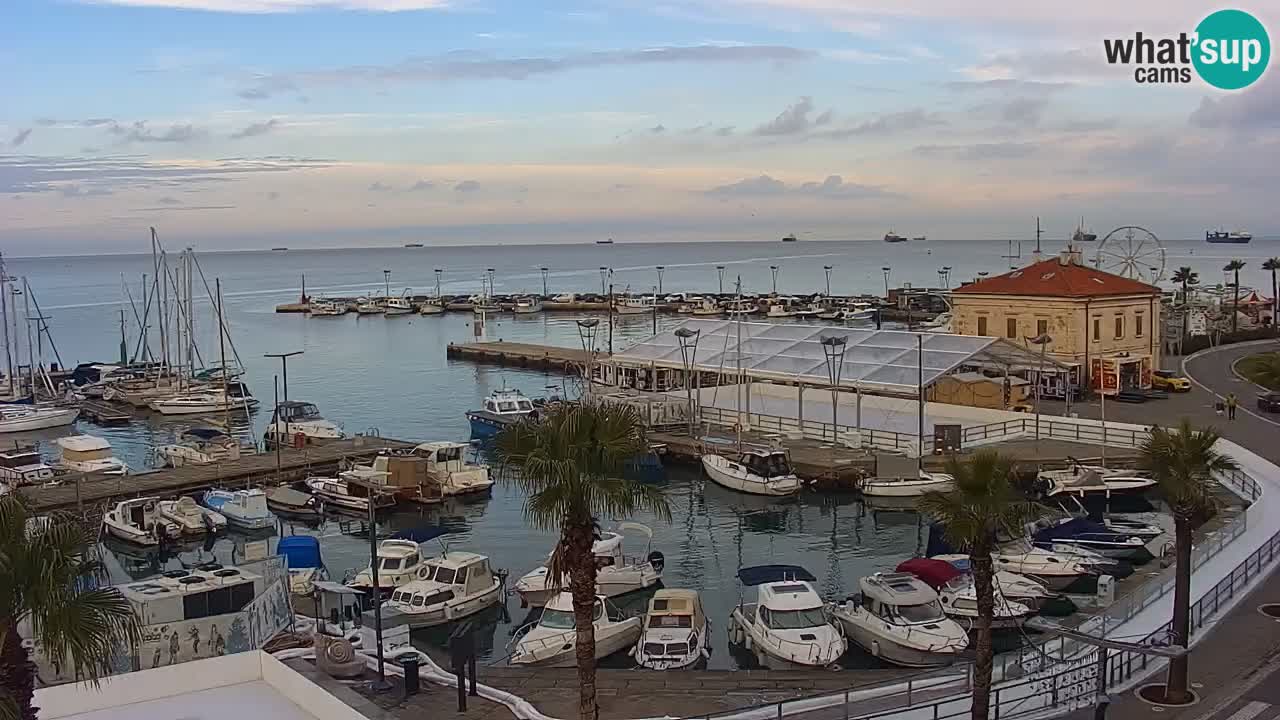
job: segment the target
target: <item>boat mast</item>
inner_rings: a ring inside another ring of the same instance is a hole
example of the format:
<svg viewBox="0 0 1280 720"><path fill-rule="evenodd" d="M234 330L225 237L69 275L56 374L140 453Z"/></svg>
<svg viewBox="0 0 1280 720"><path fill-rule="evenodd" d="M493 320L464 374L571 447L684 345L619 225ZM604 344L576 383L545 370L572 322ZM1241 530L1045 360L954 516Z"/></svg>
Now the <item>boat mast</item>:
<svg viewBox="0 0 1280 720"><path fill-rule="evenodd" d="M25 278L23 278L24 312L24 317L26 325L26 334L27 340L29 381L32 400L34 402L36 398L35 363L33 352L33 344L31 335L29 294L27 284Z"/></svg>
<svg viewBox="0 0 1280 720"><path fill-rule="evenodd" d="M9 329L9 309L9 295L7 270L4 265L2 254L0 252L0 323L3 327L3 336L6 360L6 373L5 377L9 387L9 395L15 395L13 356L11 348L11 339Z"/></svg>
<svg viewBox="0 0 1280 720"><path fill-rule="evenodd" d="M924 447L925 409L925 394L923 360L923 333L917 333L918 353L917 361L918 365L918 457L919 469L923 471Z"/></svg>
<svg viewBox="0 0 1280 720"><path fill-rule="evenodd" d="M742 353L741 346L742 342L741 325L742 319L741 292L742 288L740 275L736 279L735 286L736 334L735 358L736 362L735 393L735 412L737 419L735 424L737 448L741 452L742 436L742 419L741 414L743 385Z"/></svg>
<svg viewBox="0 0 1280 720"><path fill-rule="evenodd" d="M191 259L192 249L188 247L184 254L184 281L186 297L187 343L188 360L191 377L194 377L196 351L194 337L195 329L193 299L194 299L192 265Z"/></svg>
<svg viewBox="0 0 1280 720"><path fill-rule="evenodd" d="M222 383L222 401L224 408L224 421L227 432L231 432L230 413L230 401L228 394L227 371L223 324L223 311L222 296L220 284L220 278L215 278L216 302L219 331L219 341Z"/></svg>

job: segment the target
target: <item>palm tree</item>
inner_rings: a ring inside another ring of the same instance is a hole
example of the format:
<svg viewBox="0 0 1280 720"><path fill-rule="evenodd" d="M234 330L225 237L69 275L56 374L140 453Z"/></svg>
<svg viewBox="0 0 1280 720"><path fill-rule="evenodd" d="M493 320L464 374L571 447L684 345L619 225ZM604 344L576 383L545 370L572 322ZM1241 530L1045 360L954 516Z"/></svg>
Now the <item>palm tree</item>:
<svg viewBox="0 0 1280 720"><path fill-rule="evenodd" d="M1221 436L1214 428L1196 431L1185 417L1176 430L1153 426L1150 436L1141 449L1140 465L1157 481L1174 514L1176 568L1171 642L1186 648L1189 639L1192 536L1193 530L1212 513L1216 503L1214 475L1237 469L1237 462L1213 448ZM1188 700L1188 656L1184 655L1171 661L1166 686L1166 699L1173 704L1183 703Z"/></svg>
<svg viewBox="0 0 1280 720"><path fill-rule="evenodd" d="M1182 305L1182 323L1181 342L1185 343L1187 334L1188 314L1187 307L1189 303L1189 286L1196 285L1199 283L1199 275L1188 266L1179 267L1172 277L1172 281L1181 285Z"/></svg>
<svg viewBox="0 0 1280 720"><path fill-rule="evenodd" d="M134 646L140 641L139 625L129 602L114 588L84 589L86 579L96 577L101 570L100 564L84 555L93 538L76 522L68 518L53 518L49 523L34 517L27 505L15 494L0 497L0 718L36 720L33 703L36 668L23 644L20 628L29 628L29 639L36 641L50 661L70 669L74 675L96 681L104 667L104 661L119 644Z"/></svg>
<svg viewBox="0 0 1280 720"><path fill-rule="evenodd" d="M665 498L654 488L623 478L625 461L647 451L643 423L633 407L592 402L554 407L537 419L530 419L503 430L496 439L496 451L504 466L517 471L508 476L525 494L524 516L535 528L560 530L560 538L549 560L549 582L560 583L567 576L574 607L576 634L576 658L580 685L579 712L581 720L595 720L597 714L595 680L595 641L592 615L596 596L596 567L592 549L597 533L597 517L621 518L644 509L667 521L671 515Z"/></svg>
<svg viewBox="0 0 1280 720"><path fill-rule="evenodd" d="M1274 331L1280 334L1280 287L1277 283L1277 271L1280 271L1280 257L1272 257L1263 262L1262 269L1270 271L1272 279L1273 299L1272 326Z"/></svg>
<svg viewBox="0 0 1280 720"><path fill-rule="evenodd" d="M1012 460L993 450L979 450L965 463L953 456L948 462L948 470L955 478L955 489L946 493L928 492L920 500L921 511L943 525L945 540L959 551L968 553L974 578L978 613L976 628L974 682L972 720L988 720L993 664L991 629L994 610L994 570L992 554L997 534L1003 532L1018 537L1024 533L1024 526L1041 515L1040 506L1027 501L1014 485L1014 466Z"/></svg>
<svg viewBox="0 0 1280 720"><path fill-rule="evenodd" d="M1231 327L1233 333L1237 331L1238 317L1239 290L1239 271L1245 267L1246 263L1240 260L1232 260L1222 269L1226 272L1234 272L1233 289L1233 311L1231 321Z"/></svg>

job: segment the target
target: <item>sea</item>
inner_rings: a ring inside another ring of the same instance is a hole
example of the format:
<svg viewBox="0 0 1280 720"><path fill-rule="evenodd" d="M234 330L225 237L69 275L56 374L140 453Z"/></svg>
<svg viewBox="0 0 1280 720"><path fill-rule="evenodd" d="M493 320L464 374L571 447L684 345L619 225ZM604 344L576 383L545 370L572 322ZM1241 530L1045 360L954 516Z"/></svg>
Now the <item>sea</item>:
<svg viewBox="0 0 1280 720"><path fill-rule="evenodd" d="M236 430L260 439L276 394L313 403L347 431L415 441L465 440L470 433L464 414L497 388L517 388L534 397L575 392L572 382L556 373L477 365L445 358L448 344L478 340L471 314L315 318L274 312L275 305L297 301L301 294L338 296L410 292L451 294L478 293L491 280L495 294L544 292L552 293L616 291L644 292L723 292L808 294L828 291L837 295L883 294L888 286L938 287L1030 262L1032 243L956 240L927 242L680 243L388 248L196 253L194 336L202 362L215 367L220 361L213 288L220 287L231 343L225 352L247 370L244 378L263 405ZM711 668L735 668L750 662L729 652L723 630L734 605L754 598L735 578L739 567L769 563L799 564L815 574L824 597L838 600L856 591L858 577L892 568L922 550L928 526L916 513L866 507L853 496L811 494L785 503L737 494L703 480L696 468L674 467L661 488L672 510L669 523L643 514L631 519L653 528L653 540L627 537L627 554L663 553L666 586L698 589L717 629ZM13 298L19 310L44 317L49 333L38 335L36 357L65 366L118 359L122 340L132 354L139 346L145 276L154 276L153 256L146 254L5 259L9 275L24 279L31 292ZM544 562L557 536L531 528L522 515L525 499L515 487L499 482L492 495L388 516L383 532L439 524L450 531L442 540L451 548L483 553L514 579ZM1271 278L1259 269L1262 259L1280 254L1280 241L1257 241L1240 247L1186 241L1163 243L1166 276L1184 264L1198 271L1203 285L1223 283L1222 265L1234 258L1247 261L1241 284L1269 288ZM231 564L243 556L245 539L232 533L164 556L112 545L108 554L112 576L121 582L212 560ZM41 432L33 438L53 457L52 439L75 431L104 436L132 467L148 467L150 447L174 441L192 422L142 413L127 427L101 428L81 420L74 429ZM577 314L491 316L478 339L518 341L579 347ZM364 529L335 520L316 527L280 522L276 535L319 534L327 567L337 580L369 563ZM513 632L532 618L513 596L503 610L485 615L484 659L504 663ZM612 345L620 349L653 333L655 322L649 315L616 318ZM152 309L147 334L152 353L159 352L159 325ZM281 362L266 355L301 351L288 360L286 391ZM645 597L622 599L623 609L643 611ZM658 315L659 329L681 321L675 315ZM171 266L181 247L167 247ZM414 642L439 643L438 634ZM600 518L606 529L618 519ZM856 657L845 664L873 663Z"/></svg>

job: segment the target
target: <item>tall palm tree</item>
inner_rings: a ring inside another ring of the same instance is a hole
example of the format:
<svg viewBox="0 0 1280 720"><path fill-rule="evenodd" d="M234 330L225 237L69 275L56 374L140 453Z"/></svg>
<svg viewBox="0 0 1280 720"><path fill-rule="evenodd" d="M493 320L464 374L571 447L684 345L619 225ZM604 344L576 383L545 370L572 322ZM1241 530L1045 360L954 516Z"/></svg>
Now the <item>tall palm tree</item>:
<svg viewBox="0 0 1280 720"><path fill-rule="evenodd" d="M1238 316L1239 290L1240 286L1239 281L1239 271L1245 267L1246 263L1240 260L1232 260L1222 269L1226 272L1234 272L1233 289L1233 311L1231 321L1232 333L1237 332Z"/></svg>
<svg viewBox="0 0 1280 720"><path fill-rule="evenodd" d="M1185 417L1176 429L1153 427L1149 437L1140 450L1140 464L1158 483L1169 504L1175 520L1175 545L1176 567L1172 628L1174 644L1187 647L1190 628L1191 559L1194 528L1212 513L1216 503L1214 475L1237 469L1236 462L1214 448L1221 435L1214 429L1195 430ZM1184 655L1171 661L1166 686L1166 699L1174 704L1188 701L1188 656Z"/></svg>
<svg viewBox="0 0 1280 720"><path fill-rule="evenodd" d="M502 431L496 439L496 451L504 466L516 471L508 476L525 494L524 516L534 527L559 530L561 536L550 558L548 582L560 583L567 576L574 609L576 634L575 649L580 686L579 713L581 720L595 720L597 714L595 680L595 640L592 614L596 597L596 565L592 551L599 517L622 518L644 509L667 521L671 515L665 498L654 488L623 478L625 461L648 450L642 421L633 407L592 402L553 407L540 418L527 420Z"/></svg>
<svg viewBox="0 0 1280 720"><path fill-rule="evenodd" d="M1189 290L1189 286L1196 285L1199 283L1198 273L1188 266L1179 267L1172 277L1173 282L1180 284L1181 288L1182 304L1182 320L1181 343L1186 342L1188 320Z"/></svg>
<svg viewBox="0 0 1280 720"><path fill-rule="evenodd" d="M934 491L925 494L920 501L921 511L943 525L945 540L959 551L968 553L974 578L978 613L976 628L974 683L971 717L975 720L988 720L993 664L991 629L994 612L994 567L992 555L997 534L1003 532L1017 537L1022 535L1025 525L1041 515L1041 507L1027 501L1014 485L1014 466L1012 460L993 450L979 450L965 463L953 456L948 462L948 470L955 478L955 490L944 493Z"/></svg>
<svg viewBox="0 0 1280 720"><path fill-rule="evenodd" d="M1269 271L1272 279L1273 299L1272 325L1273 331L1280 333L1280 287L1277 283L1277 271L1280 271L1280 257L1272 257L1263 262L1262 269Z"/></svg>
<svg viewBox="0 0 1280 720"><path fill-rule="evenodd" d="M20 628L29 628L29 639L36 641L50 660L73 671L76 676L96 680L112 650L120 643L133 646L140 641L139 625L130 604L116 588L85 589L84 580L99 573L102 566L84 555L93 538L70 518L55 518L46 523L33 517L29 507L15 494L0 497L0 719L36 720L33 702L36 669L21 641Z"/></svg>

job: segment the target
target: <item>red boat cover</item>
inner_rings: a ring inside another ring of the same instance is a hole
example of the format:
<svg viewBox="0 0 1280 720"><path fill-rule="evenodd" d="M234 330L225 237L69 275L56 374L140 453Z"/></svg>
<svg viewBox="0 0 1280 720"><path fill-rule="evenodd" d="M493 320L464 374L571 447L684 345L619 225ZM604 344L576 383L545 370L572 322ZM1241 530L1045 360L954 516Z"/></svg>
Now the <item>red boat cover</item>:
<svg viewBox="0 0 1280 720"><path fill-rule="evenodd" d="M935 589L942 587L949 581L962 573L947 561L927 558L913 558L900 563L895 570L899 572L911 573Z"/></svg>

